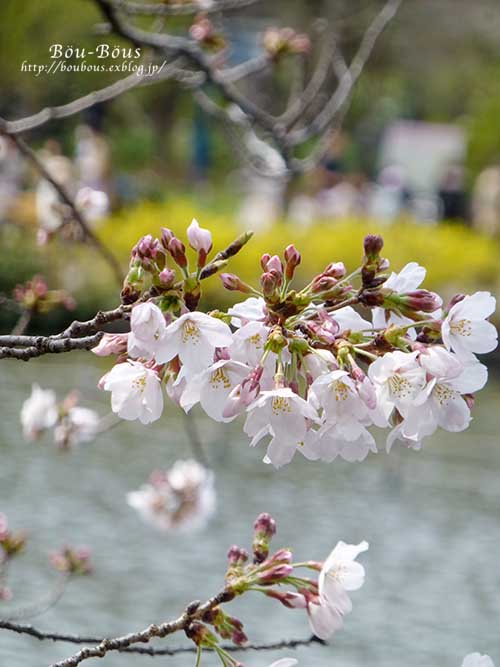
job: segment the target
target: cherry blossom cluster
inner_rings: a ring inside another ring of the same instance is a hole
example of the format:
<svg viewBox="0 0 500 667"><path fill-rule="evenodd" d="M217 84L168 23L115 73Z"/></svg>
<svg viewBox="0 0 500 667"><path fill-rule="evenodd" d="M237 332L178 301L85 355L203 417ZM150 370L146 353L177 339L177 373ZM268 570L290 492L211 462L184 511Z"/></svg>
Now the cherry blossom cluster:
<svg viewBox="0 0 500 667"><path fill-rule="evenodd" d="M251 591L279 601L287 608L303 610L308 617L310 626L315 636L323 640L329 639L334 633L343 627L344 617L353 609L348 592L357 590L364 584L365 572L363 566L356 561L357 556L368 549L366 541L354 546L340 541L325 561L294 562L292 553L289 549L281 548L271 554L270 543L276 532L276 522L269 514L265 513L258 516L254 524L254 535L251 555L244 548L234 545L229 549L225 594L224 598L226 602ZM242 621L229 615L218 605L203 615L200 620L193 622L186 631L187 636L202 650L207 649L216 652L224 667L237 667L243 665L219 645L219 638L231 640L235 645L244 645L247 641ZM274 667L283 667L297 663L292 659L285 659L273 663ZM311 570L311 576L304 576L300 570Z"/></svg>
<svg viewBox="0 0 500 667"><path fill-rule="evenodd" d="M68 310L73 310L75 307L75 301L71 295L65 290L50 290L44 277L38 274L23 284L17 284L13 291L13 299L25 309L31 312L46 313L60 305L64 306Z"/></svg>
<svg viewBox="0 0 500 667"><path fill-rule="evenodd" d="M61 449L69 449L78 443L93 441L100 429L100 419L95 411L78 405L78 393L73 390L59 403L53 390L40 388L37 384L33 384L31 396L23 403L20 416L24 438L29 441L36 441L42 437L45 432L52 429L55 444Z"/></svg>
<svg viewBox="0 0 500 667"><path fill-rule="evenodd" d="M381 256L384 241L377 235L366 236L362 264L349 274L341 261L332 262L306 285L296 289L291 286L302 255L290 244L282 256L263 254L259 289L251 286L232 273L219 274L225 289L245 294L246 298L225 311L200 312L201 280L225 267L227 257L206 262L212 247L212 235L194 220L187 230L189 244L196 254L194 267L190 267L186 246L169 230L163 228L161 238L143 237L134 248L122 298L131 305L130 334L106 334L94 351L98 355L116 354L118 363L100 380L100 387L111 392L112 410L122 418L148 424L162 416L165 393L187 413L198 403L211 419L226 423L244 414L244 430L253 446L265 439L268 443L265 461L279 467L290 462L297 450L310 460L332 461L339 457L348 461L361 461L377 449L371 426L388 430L387 451L397 439L412 449L420 449L422 441L439 427L454 433L468 427L475 395L487 382L487 369L474 355L491 351L497 346L497 330L487 319L495 309L495 298L487 292L456 296L445 307L440 296L421 287L427 271L413 261L397 273L389 271L389 261Z"/></svg>
<svg viewBox="0 0 500 667"><path fill-rule="evenodd" d="M181 532L198 530L205 526L207 521L215 513L216 497L213 473L195 460L177 460L169 470L156 470L150 475L149 483L144 485L138 490L127 493L127 501L130 506L135 509L144 520L162 532Z"/></svg>

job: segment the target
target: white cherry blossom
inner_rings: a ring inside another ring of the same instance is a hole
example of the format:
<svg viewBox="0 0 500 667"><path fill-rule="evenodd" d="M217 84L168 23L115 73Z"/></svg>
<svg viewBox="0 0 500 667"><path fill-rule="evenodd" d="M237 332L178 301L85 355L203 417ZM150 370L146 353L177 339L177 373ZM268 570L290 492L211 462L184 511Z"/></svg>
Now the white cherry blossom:
<svg viewBox="0 0 500 667"><path fill-rule="evenodd" d="M180 400L181 406L187 413L198 401L209 416L216 421L223 422L228 422L236 417L224 417L223 413L230 393L249 373L249 367L242 363L230 360L223 360L217 362L201 373L189 380Z"/></svg>
<svg viewBox="0 0 500 667"><path fill-rule="evenodd" d="M359 422L354 419L345 419L333 424L327 423L315 432L310 430L304 446L300 451L303 455L312 460L322 460L326 462L332 462L338 457L350 462L360 462L364 460L370 451L376 454L377 450L375 440L371 433Z"/></svg>
<svg viewBox="0 0 500 667"><path fill-rule="evenodd" d="M165 334L159 344L155 358L158 363L168 362L177 355L189 374L193 375L202 371L212 364L215 348L220 347L229 347L233 341L230 327L220 320L200 312L191 312L183 315L167 326Z"/></svg>
<svg viewBox="0 0 500 667"><path fill-rule="evenodd" d="M234 327L239 327L251 321L263 321L266 316L266 305L264 299L261 297L249 297L242 302L236 304L227 310L228 314L232 316L231 323Z"/></svg>
<svg viewBox="0 0 500 667"><path fill-rule="evenodd" d="M38 439L45 430L54 426L58 418L58 410L55 392L51 390L41 389L37 383L32 385L32 392L29 398L24 401L21 411L20 417L24 438L31 441Z"/></svg>
<svg viewBox="0 0 500 667"><path fill-rule="evenodd" d="M160 418L163 408L163 397L160 380L156 372L140 363L129 360L126 362L115 365L101 380L101 385L104 390L111 391L111 403L113 412L123 419L128 420L138 419L144 424L148 424Z"/></svg>
<svg viewBox="0 0 500 667"><path fill-rule="evenodd" d="M362 318L360 314L355 311L351 306L346 306L332 312L331 315L335 321L339 324L340 332L350 330L353 332L364 330L371 329L372 325L369 321Z"/></svg>
<svg viewBox="0 0 500 667"><path fill-rule="evenodd" d="M231 347L231 359L242 362L253 368L259 364L264 353L264 348L269 332L269 327L258 321L253 321L245 324L238 329L233 335L233 344ZM269 356L276 358L274 354Z"/></svg>
<svg viewBox="0 0 500 667"><path fill-rule="evenodd" d="M282 658L272 663L269 667L293 667L298 664L298 660L297 660L293 658Z"/></svg>
<svg viewBox="0 0 500 667"><path fill-rule="evenodd" d="M421 364L427 371L429 380L424 389L415 398L413 405L406 411L404 421L390 433L387 442L387 449L390 450L394 441L399 439L412 448L419 449L423 438L432 435L438 427L451 432L458 432L466 429L472 419L469 405L462 395L476 392L483 388L487 380L487 370L485 366L474 360L464 364L453 354L441 347L428 348L419 358Z"/></svg>
<svg viewBox="0 0 500 667"><path fill-rule="evenodd" d="M142 357L149 360L154 357L162 340L165 335L166 329L166 324L164 316L160 309L154 304L150 302L137 305L132 309L131 318L131 331L128 337L128 353L130 357L137 358Z"/></svg>
<svg viewBox="0 0 500 667"><path fill-rule="evenodd" d="M248 407L248 415L244 427L244 432L252 438L251 445L255 445L267 435L271 435L272 439L268 447L267 458L276 468L290 462L297 448L304 441L309 427L309 423L318 421L317 412L313 407L289 388L284 387L262 392L255 402Z"/></svg>
<svg viewBox="0 0 500 667"><path fill-rule="evenodd" d="M398 273L392 272L388 279L384 282L383 287L391 289L399 294L415 291L421 285L425 278L427 270L416 262L410 262L404 266L402 270ZM387 311L384 308L376 307L373 310L373 328L384 328L390 324L402 326L412 323L412 319ZM414 330L409 330L411 337L415 337Z"/></svg>
<svg viewBox="0 0 500 667"><path fill-rule="evenodd" d="M443 322L441 331L443 342L447 349L452 350L462 359L470 359L474 357L474 353L485 353L490 352L496 348L498 335L495 326L486 319L494 312L496 305L496 299L488 292L481 291L465 298L453 305Z"/></svg>
<svg viewBox="0 0 500 667"><path fill-rule="evenodd" d="M343 626L343 616L352 610L352 604L347 592L359 589L364 584L365 572L363 566L355 561L357 556L368 549L368 543L364 541L357 545L351 545L340 541L324 563L319 576L318 583L319 594L317 604L308 604L308 611L311 628L320 639L326 640L337 630Z"/></svg>
<svg viewBox="0 0 500 667"><path fill-rule="evenodd" d="M309 400L316 409L321 409L323 413L323 418L326 422L333 423L343 419L360 421L368 417L368 409L358 393L355 382L345 370L335 370L320 376L314 381L309 390Z"/></svg>
<svg viewBox="0 0 500 667"><path fill-rule="evenodd" d="M425 371L417 362L418 352L407 353L400 351L387 353L375 361L369 367L368 374L375 387L378 405L378 409L384 418L388 420L395 407L403 416L412 405L415 398L424 387L426 383L426 376Z"/></svg>

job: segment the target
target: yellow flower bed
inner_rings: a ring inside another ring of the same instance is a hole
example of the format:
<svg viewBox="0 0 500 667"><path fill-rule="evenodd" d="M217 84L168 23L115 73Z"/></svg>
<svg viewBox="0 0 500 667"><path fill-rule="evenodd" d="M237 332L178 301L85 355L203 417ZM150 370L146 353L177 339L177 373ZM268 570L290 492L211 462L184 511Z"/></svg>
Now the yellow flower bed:
<svg viewBox="0 0 500 667"><path fill-rule="evenodd" d="M259 260L262 252L281 253L287 244L294 243L302 255L302 263L297 274L296 285L308 280L332 261L343 261L349 272L360 265L363 237L368 233L381 233L385 242L384 255L390 259L392 269L398 272L408 261L417 261L426 267L428 272L425 287L438 291L448 296L459 290L471 291L482 288L496 291L500 276L500 244L461 225L442 224L437 226L428 226L407 222L385 225L375 221L350 219L341 221L323 221L306 228L280 223L267 230L258 231L242 252L231 260L226 270L237 274L244 280L256 286L260 269ZM161 204L146 203L111 217L99 230L99 235L125 263L131 248L141 236L149 233L159 237L161 225L170 228L186 243L185 230L193 217L197 218L201 226L212 230L215 250L224 247L243 230L237 227L230 213L215 213L185 198ZM205 293L210 303L220 298L220 279L212 278L205 283ZM236 296L226 293L225 304L234 301Z"/></svg>

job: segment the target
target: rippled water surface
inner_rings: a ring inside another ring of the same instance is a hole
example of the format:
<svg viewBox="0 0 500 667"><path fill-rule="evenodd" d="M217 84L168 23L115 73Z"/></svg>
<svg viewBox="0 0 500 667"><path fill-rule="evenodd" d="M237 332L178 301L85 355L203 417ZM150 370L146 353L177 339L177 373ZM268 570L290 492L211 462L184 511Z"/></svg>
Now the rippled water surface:
<svg viewBox="0 0 500 667"><path fill-rule="evenodd" d="M442 433L430 440L422 453L397 449L389 456L382 452L362 464L314 464L298 458L279 473L262 464L262 449L249 449L238 422L221 428L195 411L194 418L217 472L218 514L207 530L199 534L172 537L159 534L143 524L123 500L127 491L141 486L153 468L167 467L177 458L191 455L181 414L171 409L156 425L120 424L93 443L67 455L57 452L49 441L34 445L22 441L18 419L19 405L29 393L33 380L62 394L76 386L82 391L82 403L107 413L108 399L94 387L105 366L86 355L23 363L3 362L0 367L0 510L8 514L12 526L29 532L29 550L13 565L11 583L17 598L1 608L1 615L46 593L54 581L54 574L47 565L47 552L64 543L92 545L96 574L74 581L57 607L30 622L44 630L110 635L127 632L177 615L190 600L207 598L221 587L227 547L236 542L248 547L253 519L259 511L270 511L278 520L277 546L294 546L297 558L323 558L339 538L353 543L367 538L371 549L361 557L368 573L365 588L353 594L354 611L329 647L318 646L275 654L245 654L246 665L263 667L282 655L296 655L302 667L429 667L460 667L462 656L473 650L490 653L500 664L500 439L498 435L500 386L492 382L479 397L471 430L457 435ZM231 606L245 619L248 633L254 641L309 636L304 612L287 610L274 601L249 596ZM73 653L75 647L19 637L0 631L0 667L44 667ZM194 666L193 657L153 658L121 655L87 663L107 667L132 667L143 665ZM167 640L173 646L183 642L182 636ZM209 656L204 665L218 664Z"/></svg>

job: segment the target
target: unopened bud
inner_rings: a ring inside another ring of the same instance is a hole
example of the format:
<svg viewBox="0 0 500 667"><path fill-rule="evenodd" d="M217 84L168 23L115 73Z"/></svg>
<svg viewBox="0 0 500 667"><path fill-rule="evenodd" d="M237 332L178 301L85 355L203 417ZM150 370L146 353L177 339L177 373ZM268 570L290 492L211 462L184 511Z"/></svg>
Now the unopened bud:
<svg viewBox="0 0 500 667"><path fill-rule="evenodd" d="M161 243L164 249L168 251L168 246L170 242L174 237L174 234L170 229L161 227Z"/></svg>
<svg viewBox="0 0 500 667"><path fill-rule="evenodd" d="M343 278L346 274L346 270L345 266L343 262L334 262L336 263L331 263L323 270L323 275L338 279Z"/></svg>
<svg viewBox="0 0 500 667"><path fill-rule="evenodd" d="M449 310L455 305L464 299L466 295L459 293L452 297L447 307L447 310Z"/></svg>
<svg viewBox="0 0 500 667"><path fill-rule="evenodd" d="M283 265L281 260L278 255L274 255L270 257L267 263L266 270L273 272L280 276L283 274Z"/></svg>
<svg viewBox="0 0 500 667"><path fill-rule="evenodd" d="M269 539L273 537L276 533L277 528L276 523L272 516L268 513L261 513L257 518L254 523L254 527L255 533L263 536Z"/></svg>
<svg viewBox="0 0 500 667"><path fill-rule="evenodd" d="M311 291L315 294L328 291L334 288L338 281L333 277L322 274L315 277L311 287Z"/></svg>
<svg viewBox="0 0 500 667"><path fill-rule="evenodd" d="M271 257L272 256L268 253L264 253L261 257L260 261L261 267L263 271L267 271L267 264Z"/></svg>
<svg viewBox="0 0 500 667"><path fill-rule="evenodd" d="M227 556L230 563L235 565L239 565L243 564L247 562L249 558L249 554L245 549L240 547L234 544L229 550Z"/></svg>
<svg viewBox="0 0 500 667"><path fill-rule="evenodd" d="M179 267L184 268L187 266L187 260L185 252L185 246L178 238L174 237L170 241L168 245L168 250L172 257Z"/></svg>
<svg viewBox="0 0 500 667"><path fill-rule="evenodd" d="M364 252L366 257L371 261L378 257L384 245L383 238L379 235L372 234L368 234L364 239Z"/></svg>
<svg viewBox="0 0 500 667"><path fill-rule="evenodd" d="M442 306L442 298L437 294L424 289L420 289L400 295L400 298L403 304L415 311L420 311L430 313L435 311Z"/></svg>
<svg viewBox="0 0 500 667"><path fill-rule="evenodd" d="M269 585L278 583L290 576L293 572L293 566L289 564L281 564L270 568L263 571L259 576L259 583L265 585Z"/></svg>
<svg viewBox="0 0 500 667"><path fill-rule="evenodd" d="M301 262L301 256L300 254L293 244L291 244L285 249L284 253L284 257L286 262L285 273L286 278L289 282L292 279L296 268Z"/></svg>
<svg viewBox="0 0 500 667"><path fill-rule="evenodd" d="M220 276L224 288L230 291L237 291L245 293L249 293L252 291L250 287L244 283L237 275L230 273L221 273Z"/></svg>
<svg viewBox="0 0 500 667"><path fill-rule="evenodd" d="M172 287L174 284L176 275L174 270L166 267L158 274L158 277L162 287L167 288Z"/></svg>

